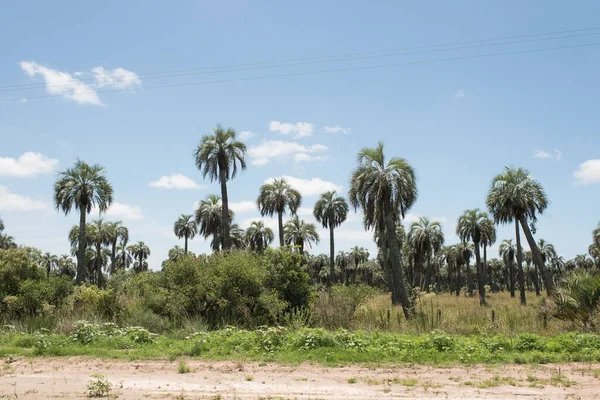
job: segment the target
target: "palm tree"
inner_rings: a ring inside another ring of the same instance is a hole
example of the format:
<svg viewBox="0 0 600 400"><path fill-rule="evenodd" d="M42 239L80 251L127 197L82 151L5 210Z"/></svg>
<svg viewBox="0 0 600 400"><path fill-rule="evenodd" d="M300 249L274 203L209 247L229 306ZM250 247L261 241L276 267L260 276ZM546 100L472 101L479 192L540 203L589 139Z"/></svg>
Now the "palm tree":
<svg viewBox="0 0 600 400"><path fill-rule="evenodd" d="M133 262L133 258L127 249L126 245L117 245L117 253L116 264L117 270L125 270L129 268Z"/></svg>
<svg viewBox="0 0 600 400"><path fill-rule="evenodd" d="M177 245L170 249L168 253L168 257L169 261L171 261L175 262L180 259L184 257L189 253L180 247L180 246Z"/></svg>
<svg viewBox="0 0 600 400"><path fill-rule="evenodd" d="M231 220L228 205L227 181L236 177L238 170L238 164L242 171L246 169L245 155L246 151L246 144L236 140L236 132L232 127L225 130L218 124L212 135L207 135L203 137L200 144L197 148L195 154L195 160L197 168L201 170L204 178L208 176L211 182L218 181L221 187L222 209L221 215L222 227L223 249L227 250L231 248L230 231Z"/></svg>
<svg viewBox="0 0 600 400"><path fill-rule="evenodd" d="M0 234L5 228L4 224L1 218L0 219Z"/></svg>
<svg viewBox="0 0 600 400"><path fill-rule="evenodd" d="M557 257L557 253L554 246L543 239L538 240L538 245L542 259L545 264L550 262ZM535 265L535 274L538 286L540 285L539 278L539 273L537 265ZM538 295L540 293L535 293Z"/></svg>
<svg viewBox="0 0 600 400"><path fill-rule="evenodd" d="M285 243L299 248L299 252L302 256L304 253L304 247L306 243L311 248L313 243L319 243L319 236L313 223L307 223L296 215L285 224L284 227Z"/></svg>
<svg viewBox="0 0 600 400"><path fill-rule="evenodd" d="M323 193L320 198L315 204L313 214L316 220L323 225L324 228L329 228L330 238L330 277L332 280L335 270L335 260L334 229L342 224L346 220L349 209L347 202L342 196L336 196L336 191L328 191L330 192ZM334 281L329 281L330 285L333 285Z"/></svg>
<svg viewBox="0 0 600 400"><path fill-rule="evenodd" d="M230 226L231 249L244 250L247 246L246 238L246 234L244 230L237 224L235 223Z"/></svg>
<svg viewBox="0 0 600 400"><path fill-rule="evenodd" d="M459 237L463 242L472 241L474 245L476 264L476 269L478 281L478 288L480 300L480 305L485 305L485 285L484 270L481 262L480 247L482 240L482 232L486 229L487 214L477 209L464 210L466 211L459 217L456 232Z"/></svg>
<svg viewBox="0 0 600 400"><path fill-rule="evenodd" d="M413 205L417 197L416 178L414 170L404 159L393 157L387 162L383 150L384 144L380 141L376 148L363 148L357 155L357 168L353 171L350 182L349 197L350 203L355 210L362 208L364 213L363 223L366 229L374 229L381 232L386 239L381 241L382 258L388 280L392 288L392 301L401 304L406 318L410 318L414 313L413 301L409 296L410 288L406 280L402 262L401 250L396 237L396 228L398 222Z"/></svg>
<svg viewBox="0 0 600 400"><path fill-rule="evenodd" d="M534 258L535 263L541 271L547 293L551 294L554 287L551 275L546 267L539 249L533 237L532 229L535 233L535 223L537 219L537 213L542 214L547 207L548 201L544 190L541 184L532 178L529 172L522 168L506 168L505 172L494 177L487 199L487 204L496 224L507 224L514 221L517 244L517 260L520 284L524 284L522 269L522 255L518 223L520 223ZM524 289L521 289L521 304L526 302Z"/></svg>
<svg viewBox="0 0 600 400"><path fill-rule="evenodd" d="M223 229L222 211L222 204L220 196L209 194L206 199L200 202L195 212L195 220L199 227L198 233L202 235L205 239L212 235L213 239L211 243L213 251L219 251L220 247L224 249L224 245L222 233ZM232 211L228 210L229 220L232 220L234 215Z"/></svg>
<svg viewBox="0 0 600 400"><path fill-rule="evenodd" d="M577 268L578 269L591 270L594 265L594 263L587 255L583 254L580 254L575 256L574 261Z"/></svg>
<svg viewBox="0 0 600 400"><path fill-rule="evenodd" d="M110 223L105 223L101 218L87 225L87 236L90 242L90 245L93 245L96 253L95 262L96 284L100 287L104 286L102 271L102 258L97 255L101 255L103 246L111 244L111 228Z"/></svg>
<svg viewBox="0 0 600 400"><path fill-rule="evenodd" d="M595 331L594 317L600 304L600 275L584 270L579 270L570 274L563 278L557 291L553 294L552 298L555 304L554 316L562 320L579 323L585 331Z"/></svg>
<svg viewBox="0 0 600 400"><path fill-rule="evenodd" d="M364 247L354 246L350 251L347 256L348 262L353 264L353 274L352 283L356 283L356 275L359 269L359 265L368 261L369 257L369 253Z"/></svg>
<svg viewBox="0 0 600 400"><path fill-rule="evenodd" d="M488 273L487 254L487 248L492 245L496 242L496 229L494 224L492 220L486 215L482 222L481 239L481 244L483 248L483 266L484 282L488 282L487 273Z"/></svg>
<svg viewBox="0 0 600 400"><path fill-rule="evenodd" d="M431 285L432 269L431 256L440 249L444 242L444 236L440 222L435 221L431 221L426 217L420 217L419 221L412 223L408 236L408 240L411 246L415 250L416 260L415 272L414 276L413 287L421 287L421 289L426 289L429 293L429 286ZM425 270L425 280L422 279L422 274Z"/></svg>
<svg viewBox="0 0 600 400"><path fill-rule="evenodd" d="M588 251L591 257L594 258L597 267L600 268L600 223L599 221L597 228L593 230L592 235L593 243L589 246Z"/></svg>
<svg viewBox="0 0 600 400"><path fill-rule="evenodd" d="M76 277L75 276L75 264L72 259L69 255L64 254L63 253L58 260L59 272L60 276L66 275L72 278Z"/></svg>
<svg viewBox="0 0 600 400"><path fill-rule="evenodd" d="M54 203L57 209L69 214L73 207L80 212L79 232L77 256L77 272L76 283L81 284L85 279L86 270L85 255L87 244L85 231L87 214L91 212L92 208L97 207L100 213L106 212L113 201L113 189L106 178L104 168L98 165L90 165L78 159L73 166L60 173L54 187Z"/></svg>
<svg viewBox="0 0 600 400"><path fill-rule="evenodd" d="M6 250L7 249L16 248L17 246L15 242L13 237L8 235L9 234L0 234L0 249Z"/></svg>
<svg viewBox="0 0 600 400"><path fill-rule="evenodd" d="M47 274L47 280L48 278L49 280L51 271L58 266L58 257L48 252L44 254L42 263L46 270Z"/></svg>
<svg viewBox="0 0 600 400"><path fill-rule="evenodd" d="M261 253L265 250L274 239L274 235L272 230L264 225L264 221L253 221L246 231L246 239L249 246L251 250Z"/></svg>
<svg viewBox="0 0 600 400"><path fill-rule="evenodd" d="M509 271L509 284L511 297L515 297L515 284L514 269L515 259L517 252L516 246L513 244L512 239L504 239L500 245L499 250L499 254Z"/></svg>
<svg viewBox="0 0 600 400"><path fill-rule="evenodd" d="M473 291L472 273L470 267L470 261L473 255L473 245L463 242L456 245L456 250L457 275L457 280L460 284L460 271L463 265L466 267L467 289L469 295L472 295ZM459 283L456 289L457 296L459 296L461 287Z"/></svg>
<svg viewBox="0 0 600 400"><path fill-rule="evenodd" d="M262 216L272 216L277 212L278 220L279 238L280 246L284 246L283 215L288 211L293 215L295 215L302 202L301 194L290 185L283 177L279 179L274 179L273 182L262 185L259 192L259 195L256 201L259 210Z"/></svg>
<svg viewBox="0 0 600 400"><path fill-rule="evenodd" d="M181 214L177 220L174 225L174 233L179 239L184 238L184 250L186 254L188 251L188 240L193 239L198 232L198 224L193 218L192 214Z"/></svg>
<svg viewBox="0 0 600 400"><path fill-rule="evenodd" d="M148 270L148 264L146 261L151 254L150 250L146 244L142 240L136 244L128 247L128 250L136 261L134 265L134 272L139 273Z"/></svg>
<svg viewBox="0 0 600 400"><path fill-rule="evenodd" d="M111 275L116 272L117 264L117 247L118 243L125 248L129 239L129 232L127 227L123 226L121 220L116 222L107 222L108 240L111 247L111 260L110 273Z"/></svg>

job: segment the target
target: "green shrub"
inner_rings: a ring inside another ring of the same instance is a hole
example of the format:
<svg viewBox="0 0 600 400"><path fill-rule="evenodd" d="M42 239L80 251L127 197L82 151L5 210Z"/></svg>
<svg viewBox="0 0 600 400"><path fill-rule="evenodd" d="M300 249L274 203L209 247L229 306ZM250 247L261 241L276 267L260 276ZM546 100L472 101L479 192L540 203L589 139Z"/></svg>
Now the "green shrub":
<svg viewBox="0 0 600 400"><path fill-rule="evenodd" d="M11 295L17 295L22 282L28 280L40 280L45 277L45 273L38 265L26 249L16 248L17 249L0 250L0 298Z"/></svg>
<svg viewBox="0 0 600 400"><path fill-rule="evenodd" d="M353 320L357 308L362 305L369 299L373 297L378 291L370 286L364 285L354 285L350 286L336 285L329 289L322 290L312 308L312 316L315 323L320 326L330 329L344 328L349 329Z"/></svg>
<svg viewBox="0 0 600 400"><path fill-rule="evenodd" d="M273 249L269 248L265 253L265 260L267 268L267 275L265 283L268 288L278 293L280 299L287 303L287 310L303 308L308 306L312 293L312 288L310 284L310 277L302 268L303 257L299 254L293 252L289 247L279 249Z"/></svg>

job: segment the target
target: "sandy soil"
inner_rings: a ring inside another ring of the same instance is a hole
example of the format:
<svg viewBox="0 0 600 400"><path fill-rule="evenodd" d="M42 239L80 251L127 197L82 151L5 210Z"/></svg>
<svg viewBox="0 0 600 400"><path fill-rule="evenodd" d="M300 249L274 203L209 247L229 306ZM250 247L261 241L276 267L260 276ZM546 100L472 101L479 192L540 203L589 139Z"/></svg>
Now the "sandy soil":
<svg viewBox="0 0 600 400"><path fill-rule="evenodd" d="M88 382L93 374L102 374L112 384L111 397L122 399L362 399L511 399L519 398L536 399L600 399L600 364L568 364L536 366L488 366L444 368L414 365L368 367L360 366L329 368L314 365L286 366L274 364L187 361L190 373L178 374L178 362L158 361L131 362L80 358L54 358L50 359L5 359L0 366L0 399L45 399L49 398L78 399L85 398Z"/></svg>

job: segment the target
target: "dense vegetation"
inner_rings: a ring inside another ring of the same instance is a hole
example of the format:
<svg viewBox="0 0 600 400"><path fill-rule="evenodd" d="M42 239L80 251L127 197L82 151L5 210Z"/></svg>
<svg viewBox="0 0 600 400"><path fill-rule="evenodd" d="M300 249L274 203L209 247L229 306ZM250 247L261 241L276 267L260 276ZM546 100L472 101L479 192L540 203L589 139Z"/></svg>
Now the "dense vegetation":
<svg viewBox="0 0 600 400"><path fill-rule="evenodd" d="M4 325L0 348L34 348L45 354L72 354L60 344L87 328L110 349L134 347L154 340L147 330L176 337L181 333L208 332L230 326L254 331L230 329L219 333L200 333L190 342L183 340L172 343L174 353L191 354L215 351L209 344L221 341L226 355L276 353L307 346L311 337L315 358L322 348L337 348L357 354L379 354L383 357L418 358L416 351L449 353L433 357L440 360L460 359L472 347L475 360L514 360L522 350L552 352L554 359L599 359L600 337L573 334L549 339L536 336L492 337L493 331L511 335L538 332L553 334L570 330L596 331L600 298L600 226L594 231L588 253L565 261L551 244L534 237L537 216L544 212L549 202L542 186L523 168L509 168L493 178L485 201L489 214L477 208L467 209L457 220L456 231L461 243L446 245L441 223L424 217L404 227L403 219L418 197L415 171L405 159L385 156L383 144L360 150L350 181L348 200L336 192L323 193L313 208L316 222L329 230L330 254L309 254L311 246L321 240L315 224L296 215L303 196L282 177L259 188L256 203L261 216L278 216L277 233L256 220L245 231L237 225L228 204L228 186L245 167L245 145L236 139L235 130L217 127L213 134L204 137L194 154L194 161L204 177L220 183L221 196L211 194L199 202L194 214L183 214L174 222L173 231L185 247L173 247L160 267L147 265L151 249L142 241L132 244L128 228L118 221L86 220L92 209L108 210L115 195L104 168L80 161L59 174L53 190L56 208L67 214L76 209L81 221L67 233L71 246L70 255L57 256L32 248L18 247L0 219L0 323ZM378 252L372 255L360 247L336 251L334 231L344 223L351 208L362 211L365 230L372 231ZM489 256L488 248L500 239L495 236L497 224L514 224L515 237L501 240L499 258ZM198 235L211 240L212 255L196 255L188 249L188 241ZM100 325L76 325L76 320L144 327L121 330L118 336L104 332ZM404 336L386 336L373 330L418 333L440 330L411 341ZM447 337L442 331L454 334L485 334L486 339ZM369 332L326 331L318 329L361 329ZM526 308L528 292L540 297ZM566 357L574 342L578 344L579 353ZM38 336L20 336L17 332L37 332ZM97 341L84 339L81 346ZM278 247L271 247L277 235Z"/></svg>

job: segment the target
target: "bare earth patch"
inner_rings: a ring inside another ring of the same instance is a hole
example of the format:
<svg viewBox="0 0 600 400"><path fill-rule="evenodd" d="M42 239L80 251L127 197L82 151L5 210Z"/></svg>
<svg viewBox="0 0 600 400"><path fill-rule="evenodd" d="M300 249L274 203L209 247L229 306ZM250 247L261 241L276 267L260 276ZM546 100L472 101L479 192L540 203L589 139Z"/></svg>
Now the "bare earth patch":
<svg viewBox="0 0 600 400"><path fill-rule="evenodd" d="M276 364L252 363L185 361L187 369L181 374L180 361L146 361L132 362L79 358L43 358L29 360L21 358L3 361L0 367L0 399L85 399L89 380L98 380L91 375L101 376L111 384L109 398L130 399L339 399L512 399L517 398L540 399L594 399L600 397L600 364L575 363L534 366L504 365L500 366L483 366L435 367L415 365L364 367L358 366L331 368L314 365L287 366Z"/></svg>

